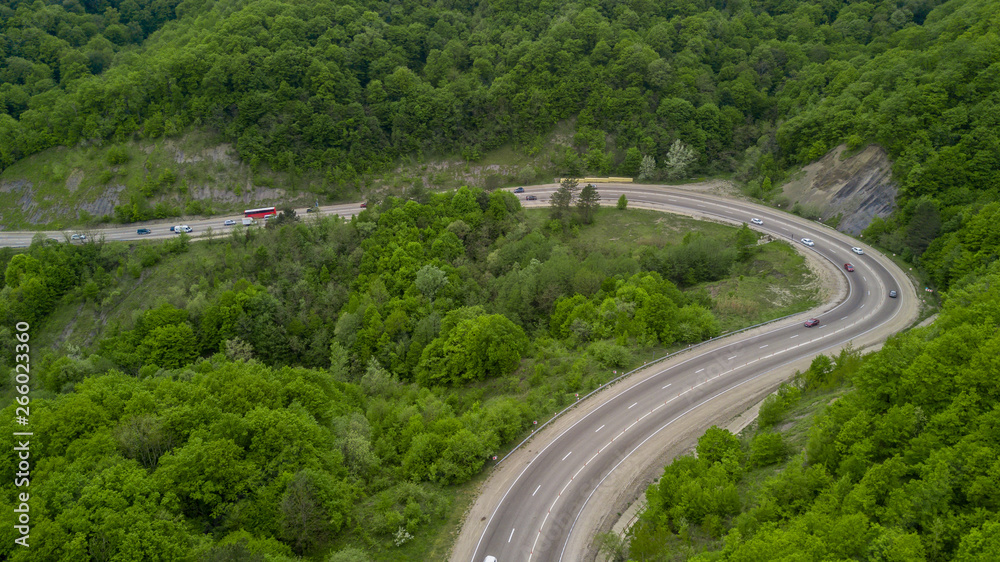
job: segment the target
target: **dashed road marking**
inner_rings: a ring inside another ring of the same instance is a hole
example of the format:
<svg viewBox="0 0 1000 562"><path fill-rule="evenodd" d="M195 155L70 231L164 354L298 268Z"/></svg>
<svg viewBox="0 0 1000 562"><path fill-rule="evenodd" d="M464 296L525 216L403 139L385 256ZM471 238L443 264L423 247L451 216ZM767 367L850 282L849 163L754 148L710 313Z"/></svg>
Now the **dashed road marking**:
<svg viewBox="0 0 1000 562"><path fill-rule="evenodd" d="M562 460L565 461L572 453L572 451L571 451L565 456L564 456Z"/></svg>
<svg viewBox="0 0 1000 562"><path fill-rule="evenodd" d="M633 407L637 405L637 402L628 407L628 409L632 409Z"/></svg>
<svg viewBox="0 0 1000 562"><path fill-rule="evenodd" d="M598 432L606 426L604 425L601 426L595 430L595 433Z"/></svg>

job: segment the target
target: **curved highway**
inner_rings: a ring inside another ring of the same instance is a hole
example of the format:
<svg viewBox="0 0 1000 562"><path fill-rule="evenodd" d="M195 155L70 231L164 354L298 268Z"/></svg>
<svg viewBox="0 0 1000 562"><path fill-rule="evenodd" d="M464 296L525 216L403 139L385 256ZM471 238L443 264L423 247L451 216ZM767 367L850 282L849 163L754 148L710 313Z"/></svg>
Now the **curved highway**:
<svg viewBox="0 0 1000 562"><path fill-rule="evenodd" d="M722 423L763 397L794 370L807 368L810 360L820 353L834 351L845 344L864 345L875 343L908 326L915 317L916 294L904 273L887 258L841 233L820 224L756 204L678 188L624 184L598 184L604 204L613 204L622 193L628 197L630 205L736 224L762 218L763 224L750 226L773 237L788 240L802 252L810 252L840 272L843 290L833 301L799 317L730 336L635 373L574 407L494 470L468 514L450 558L457 562L480 562L490 555L501 561L593 560L593 535L609 528L617 509L621 509L649 483L636 475L660 471L668 458L690 444L713 423ZM237 216L79 231L104 240L132 240L171 237L170 224L188 224L194 228L193 236L204 235L209 226L216 234L229 232L223 220ZM545 206L556 185L530 187L520 196L525 206ZM0 246L28 246L37 232L0 232ZM323 207L318 214L354 215L360 210L358 203ZM70 232L41 232L44 237L70 241ZM819 317L819 326L804 328L803 318ZM798 240L810 237L816 244L809 248ZM866 255L853 254L851 246L862 246ZM150 235L137 235L136 228L150 228ZM847 262L854 264L853 274L843 270ZM889 290L897 290L899 298L887 298Z"/></svg>
<svg viewBox="0 0 1000 562"><path fill-rule="evenodd" d="M645 369L593 397L604 395L597 405L579 409L574 416L535 437L525 448L530 450L505 462L505 476L491 479L470 511L451 560L480 562L490 555L501 561L575 561L593 558L593 535L606 530L623 493L615 487L631 487L632 498L647 484L636 481L615 482L617 473L635 458L668 446L676 439L698 435L711 424L697 424L709 414L742 402L751 394L756 401L778 383L767 376L791 365L804 369L812 358L848 343L868 344L910 324L912 315L900 303L915 303L916 295L904 273L886 259L864 245L865 255L857 255L850 249L859 242L825 226L766 207L695 192L647 186L599 184L604 204L612 204L624 192L632 205L740 224L759 217L764 224L751 226L776 238L789 240L803 252L813 252L839 270L847 286L838 299L805 316L819 317L820 325L806 329L801 319L784 321L744 334L737 334L709 348L693 350L665 363ZM554 188L528 188L525 194L539 198L527 205L545 205ZM800 243L801 237L814 240L812 248ZM848 274L843 264L852 263L856 270ZM899 298L887 298L889 290L897 290ZM653 468L662 470L662 458Z"/></svg>

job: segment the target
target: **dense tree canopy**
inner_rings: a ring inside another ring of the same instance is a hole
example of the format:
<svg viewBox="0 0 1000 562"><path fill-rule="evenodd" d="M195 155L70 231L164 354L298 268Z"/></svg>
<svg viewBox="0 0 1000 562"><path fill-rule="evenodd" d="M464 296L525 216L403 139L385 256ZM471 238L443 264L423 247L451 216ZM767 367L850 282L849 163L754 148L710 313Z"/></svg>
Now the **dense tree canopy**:
<svg viewBox="0 0 1000 562"><path fill-rule="evenodd" d="M437 5L289 0L202 3L132 0L79 4L15 2L4 7L0 167L53 144L171 134L191 124L213 127L235 143L247 162L266 162L278 169L321 168L340 181L414 151L460 152L469 158L509 141L529 147L561 120L576 117L576 133L565 171L637 173L643 154L682 175L690 161L697 169L772 174L777 165L809 161L839 142L879 141L900 159L899 173L909 193L939 195L959 189L943 203L953 205L996 183L995 84L995 14L989 1L851 3L758 1L744 4L676 3L519 5L496 2Z"/></svg>
<svg viewBox="0 0 1000 562"><path fill-rule="evenodd" d="M31 413L38 472L32 480L33 542L45 547L0 551L0 558L43 560L84 558L155 559L275 559L317 555L348 542L378 552L401 545L449 512L448 486L466 482L481 470L488 458L541 419L613 377L612 371L634 365L637 353L660 353L671 344L696 342L719 333L719 323L707 292L682 292L678 285L642 265L641 255L622 256L617 245L576 242L608 216L623 218L619 210L596 211L593 226L566 219L571 228L555 233L544 216L529 216L512 193L463 188L453 193L428 195L426 204L392 198L373 205L349 221L336 217L288 219L269 228L236 229L226 237L192 243L181 237L164 243L61 243L40 237L25 251L1 250L0 361L9 366L14 353L11 325L29 318L33 337ZM69 334L54 316L66 313L110 319L81 344L33 344ZM712 225L702 237L723 245L740 236L736 229ZM656 264L672 272L673 256L664 254Z"/></svg>

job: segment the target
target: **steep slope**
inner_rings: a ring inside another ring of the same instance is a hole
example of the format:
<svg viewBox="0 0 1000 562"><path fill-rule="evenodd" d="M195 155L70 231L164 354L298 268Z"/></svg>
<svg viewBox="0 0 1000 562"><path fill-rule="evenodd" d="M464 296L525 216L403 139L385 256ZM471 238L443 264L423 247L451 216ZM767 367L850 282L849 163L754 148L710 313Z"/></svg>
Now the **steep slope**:
<svg viewBox="0 0 1000 562"><path fill-rule="evenodd" d="M838 230L856 235L866 228L876 216L886 218L896 209L895 199L899 187L891 179L891 163L886 152L880 146L872 145L844 159L845 145L840 145L819 160L803 167L801 173L782 187L783 194L793 205L797 205L807 213L817 213L820 219L826 221L839 215Z"/></svg>

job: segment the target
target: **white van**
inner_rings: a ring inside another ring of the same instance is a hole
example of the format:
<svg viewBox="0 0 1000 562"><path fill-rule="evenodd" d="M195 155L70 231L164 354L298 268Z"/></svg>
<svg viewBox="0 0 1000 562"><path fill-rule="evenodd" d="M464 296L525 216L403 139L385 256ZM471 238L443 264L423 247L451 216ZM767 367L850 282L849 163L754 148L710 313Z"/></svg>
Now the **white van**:
<svg viewBox="0 0 1000 562"><path fill-rule="evenodd" d="M189 233L193 231L193 230L190 226L186 225L178 225L173 227L173 231L178 234L182 232L187 233Z"/></svg>

